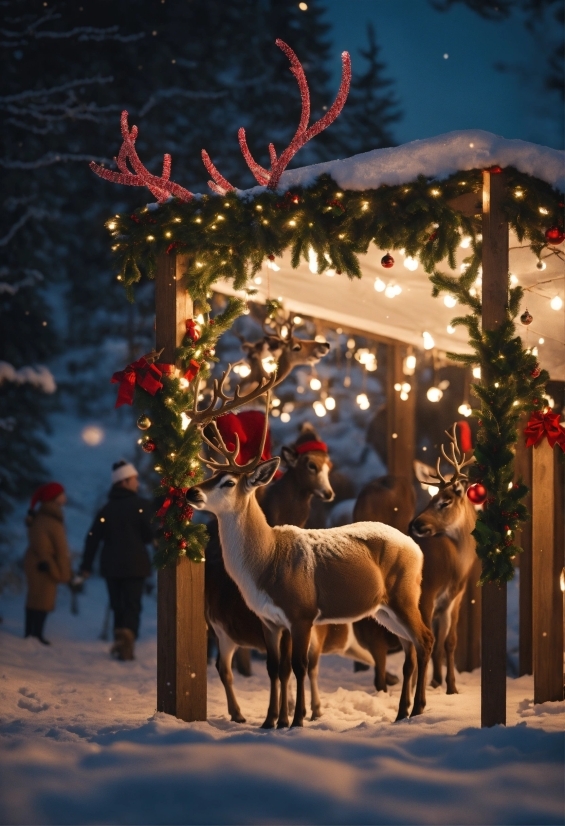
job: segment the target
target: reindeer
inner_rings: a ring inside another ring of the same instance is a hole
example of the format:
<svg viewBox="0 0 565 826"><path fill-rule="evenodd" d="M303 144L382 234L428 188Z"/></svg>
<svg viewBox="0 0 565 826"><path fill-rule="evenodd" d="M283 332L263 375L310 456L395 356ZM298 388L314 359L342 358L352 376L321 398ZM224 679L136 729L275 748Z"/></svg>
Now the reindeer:
<svg viewBox="0 0 565 826"><path fill-rule="evenodd" d="M439 687L442 683L442 669L444 649L447 661L446 685L448 694L458 693L456 687L454 658L457 641L457 626L460 607L470 572L476 558L476 544L472 534L476 521L476 510L466 495L468 477L460 471L474 461L473 455L466 459L458 447L455 423L451 432L445 431L451 442L451 456L441 447L442 456L454 469L454 474L447 478L441 474L439 457L434 475L428 471L425 475L421 462L418 474L419 481L439 486L439 492L432 498L427 506L410 524L410 533L420 546L424 555L422 590L420 605L423 619L427 626L433 629L435 641L432 657L433 665L432 687Z"/></svg>
<svg viewBox="0 0 565 826"><path fill-rule="evenodd" d="M393 528L379 523L364 523L327 530L308 530L290 526L270 527L256 499L256 489L271 482L281 459L260 460L263 445L256 457L244 465L238 465L239 443L231 451L224 443L217 427L213 421L213 438L209 439L203 434L204 441L222 457L222 461L202 459L213 471L212 477L190 489L185 496L193 508L213 512L218 518L219 535L226 569L238 586L246 603L261 619L267 650L267 666L270 677L279 675L281 634L285 629L289 631L292 644L292 667L297 683L297 697L292 726L302 726L306 712L304 683L308 665L308 650L313 626L349 622L371 616L401 636L405 652L404 679L397 720L408 716L410 701L410 681L415 668L414 649L416 653L418 673L412 716L423 713L425 703L425 674L434 638L422 620L418 607L422 566L422 553L414 541ZM264 727L273 727L279 718L278 684L272 679L270 702ZM222 403L217 411L210 406L204 414L208 420L222 414ZM281 676L281 702L286 703L286 677ZM263 432L263 444L266 437L266 426Z"/></svg>

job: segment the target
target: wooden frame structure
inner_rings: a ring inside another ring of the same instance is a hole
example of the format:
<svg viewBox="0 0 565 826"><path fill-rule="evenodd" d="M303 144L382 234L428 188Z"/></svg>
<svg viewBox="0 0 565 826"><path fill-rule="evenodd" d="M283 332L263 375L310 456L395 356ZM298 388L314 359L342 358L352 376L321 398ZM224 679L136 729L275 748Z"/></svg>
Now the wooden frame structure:
<svg viewBox="0 0 565 826"><path fill-rule="evenodd" d="M545 439L533 453L533 516L531 545L527 544L528 525L522 533L525 552L523 556L520 629L524 634L524 643L520 650L520 673L529 673L529 660L533 662L536 702L563 699L563 595L559 588L559 577L563 564L563 547L556 540L563 532L557 525L560 506L555 506L555 491L563 490L563 484L555 481L553 452ZM158 595L157 709L186 721L206 720L206 625L204 615L204 566L182 558L176 565L158 572ZM462 644L457 659L458 670L473 670L482 661L481 696L481 724L488 726L506 723L506 589L490 584L479 589L476 584L480 571L479 562L472 573L461 611L459 631ZM503 175L485 171L483 183L483 323L486 329L496 329L504 317L508 285L508 225L502 211ZM156 349L164 348L163 360L171 363L184 334L186 319L192 316L192 301L181 285L182 257L174 254L159 256L156 277ZM387 418L388 462L391 473L411 474L415 440L414 427L415 392L407 401L399 402L396 392L389 392ZM388 345L388 383L392 386L402 379L402 362L406 346L399 342ZM527 477L528 455L518 448L518 461ZM532 599L528 595L528 571L532 568ZM530 624L532 631L532 647L528 648ZM482 646L479 635L479 621L482 629ZM403 439L393 437L395 433L403 433ZM530 623L530 605L534 620Z"/></svg>

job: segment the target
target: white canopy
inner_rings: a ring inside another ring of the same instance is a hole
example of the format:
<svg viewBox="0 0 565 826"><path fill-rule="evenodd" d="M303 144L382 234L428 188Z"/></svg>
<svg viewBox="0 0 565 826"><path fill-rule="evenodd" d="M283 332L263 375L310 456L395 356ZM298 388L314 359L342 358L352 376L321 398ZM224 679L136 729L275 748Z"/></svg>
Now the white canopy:
<svg viewBox="0 0 565 826"><path fill-rule="evenodd" d="M448 332L449 321L466 308L446 307L442 297L432 298L430 280L419 263L414 271L404 265L415 265L399 252L390 250L396 262L391 269L385 269L379 264L385 252L373 246L361 260L363 279L351 281L344 275L317 274L314 260L292 269L289 254L273 263L266 261L259 276L261 283L251 285L258 290L257 300L281 297L286 307L294 312L321 318L339 325L423 347L423 332L430 333L438 349L457 352L469 351L465 329L460 327L452 333ZM507 140L485 132L474 130L453 133L393 148L376 150L350 158L288 171L282 176L281 189L310 184L322 173L329 173L343 189L357 190L376 187L383 183L394 185L412 181L420 174L441 178L460 170L480 168L496 164L513 167L565 190L565 152L516 140ZM546 249L542 255L545 270L536 269L537 259L526 244L520 245L511 232L510 243L510 271L526 291L521 312L527 308L534 318L531 326L521 328L527 346L537 346L541 365L549 371L552 378L565 380L565 309L553 310L550 300L558 295L565 303L564 287L565 267L557 255ZM233 295L232 285L227 282L214 285L218 291ZM376 291L384 286L398 286L403 291L390 298L391 290ZM464 247L459 250L458 267L469 253ZM257 187L239 194L243 197L263 190ZM449 271L445 261L442 269Z"/></svg>

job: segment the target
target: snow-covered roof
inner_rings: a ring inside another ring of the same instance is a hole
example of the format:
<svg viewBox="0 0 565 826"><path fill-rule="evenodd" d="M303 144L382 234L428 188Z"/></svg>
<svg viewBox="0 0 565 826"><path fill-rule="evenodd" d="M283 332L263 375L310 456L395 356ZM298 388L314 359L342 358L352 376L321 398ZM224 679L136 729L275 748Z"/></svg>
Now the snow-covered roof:
<svg viewBox="0 0 565 826"><path fill-rule="evenodd" d="M513 167L521 172L535 177L565 192L565 152L516 139L507 139L482 130L456 131L390 148L377 149L348 158L308 166L287 171L282 176L279 188L284 191L294 186L311 184L323 173L329 174L341 188L352 190L373 189L383 184L398 185L412 181L420 175L443 179L456 172L498 165L502 167ZM254 193L263 187L256 187L246 192Z"/></svg>
<svg viewBox="0 0 565 826"><path fill-rule="evenodd" d="M448 331L449 322L460 310L444 305L443 297L432 298L430 281L420 264L415 271L405 268L402 253L391 251L396 261L393 269L384 269L379 262L386 251L372 246L367 255L360 257L363 279L351 281L345 276L317 275L303 261L297 269L291 267L289 252L275 262L276 270L266 261L260 276L258 300L281 296L286 307L294 312L318 317L337 324L422 347L424 330L431 334L438 348L455 352L469 352L466 330L460 327L453 332ZM565 152L519 140L510 140L479 130L454 132L388 149L378 149L346 159L313 165L284 172L281 181L280 190L312 184L322 173L327 173L345 190L371 189L383 184L396 185L413 181L419 174L441 179L459 171L483 168L493 165L509 166L536 177L559 189L565 189ZM565 380L565 345L564 312L551 309L550 299L558 294L565 303L563 262L548 250L543 253L544 271L536 269L537 257L511 233L510 238L510 270L526 290L522 310L528 308L535 319L530 328L521 328L527 345L538 346L540 364L549 371L552 378ZM394 282L403 292L392 298L374 288L378 278L385 286ZM234 293L230 283L216 285L220 292ZM240 193L244 197L262 191L262 186ZM458 266L468 254L468 249L460 248ZM445 261L440 269L449 270Z"/></svg>

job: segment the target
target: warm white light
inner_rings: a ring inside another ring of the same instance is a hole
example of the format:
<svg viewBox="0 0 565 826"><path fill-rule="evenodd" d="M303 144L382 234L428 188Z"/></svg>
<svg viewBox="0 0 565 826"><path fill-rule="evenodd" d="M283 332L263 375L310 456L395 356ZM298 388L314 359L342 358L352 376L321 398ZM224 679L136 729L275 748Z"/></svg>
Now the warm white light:
<svg viewBox="0 0 565 826"><path fill-rule="evenodd" d="M386 286L385 282L380 278L378 276L375 280L374 284L374 288L377 292L381 292L385 291L386 287Z"/></svg>
<svg viewBox="0 0 565 826"><path fill-rule="evenodd" d="M435 342L432 336L429 332L425 331L422 334L423 341L423 345L424 349L429 350L434 348Z"/></svg>
<svg viewBox="0 0 565 826"><path fill-rule="evenodd" d="M474 367L472 371L473 378L478 379L482 378L481 377L481 368L479 367Z"/></svg>
<svg viewBox="0 0 565 826"><path fill-rule="evenodd" d="M446 295L443 300L444 301L444 305L449 308L453 308L457 304L457 300L454 296L448 295Z"/></svg>
<svg viewBox="0 0 565 826"><path fill-rule="evenodd" d="M416 359L415 355L411 355L406 356L404 360L403 367L403 373L406 375L413 375L416 367Z"/></svg>
<svg viewBox="0 0 565 826"><path fill-rule="evenodd" d="M394 390L398 392L400 392L402 388L402 387L401 383L395 383L394 386Z"/></svg>
<svg viewBox="0 0 565 826"><path fill-rule="evenodd" d="M291 225L292 227L296 226L296 222L295 220L291 220L288 222L290 227Z"/></svg>
<svg viewBox="0 0 565 826"><path fill-rule="evenodd" d="M275 271L280 271L280 267L273 261L269 260L267 262L267 267L272 270Z"/></svg>
<svg viewBox="0 0 565 826"><path fill-rule="evenodd" d="M313 404L314 411L318 417L323 417L325 416L327 412L326 407L322 402L318 401Z"/></svg>
<svg viewBox="0 0 565 826"><path fill-rule="evenodd" d="M347 348L351 350L355 348L356 344L356 342L354 338L349 338L347 341Z"/></svg>
<svg viewBox="0 0 565 826"><path fill-rule="evenodd" d="M310 383L310 388L313 390L318 391L321 389L322 385L321 381L317 378L313 377L315 378L311 378Z"/></svg>
<svg viewBox="0 0 565 826"><path fill-rule="evenodd" d="M439 196L441 194L439 189L432 189L430 192L431 195L435 197ZM443 56L446 57L446 55Z"/></svg>
<svg viewBox="0 0 565 826"><path fill-rule="evenodd" d="M336 401L334 397L328 396L325 400L325 406L327 410L334 410L336 406Z"/></svg>
<svg viewBox="0 0 565 826"><path fill-rule="evenodd" d="M370 407L370 403L366 394L362 393L356 396L356 402L361 409L364 410L368 409Z"/></svg>
<svg viewBox="0 0 565 826"><path fill-rule="evenodd" d="M309 270L313 273L318 273L318 258L317 254L311 246L308 251Z"/></svg>
<svg viewBox="0 0 565 826"><path fill-rule="evenodd" d="M204 324L204 316L201 314L200 314L196 317L196 321L201 325Z"/></svg>
<svg viewBox="0 0 565 826"><path fill-rule="evenodd" d="M543 207L540 207L539 209L539 213L543 215L548 215L549 213L547 209Z"/></svg>
<svg viewBox="0 0 565 826"><path fill-rule="evenodd" d="M565 568L563 568L560 574L560 590L565 593Z"/></svg>
<svg viewBox="0 0 565 826"><path fill-rule="evenodd" d="M431 497L434 497L439 491L439 486L429 485L427 487L429 493Z"/></svg>
<svg viewBox="0 0 565 826"><path fill-rule="evenodd" d="M518 277L514 274L510 274L510 282L511 286L516 286L518 283Z"/></svg>
<svg viewBox="0 0 565 826"><path fill-rule="evenodd" d="M551 299L550 303L550 307L554 310L559 311L563 306L563 301L560 296L556 295Z"/></svg>
<svg viewBox="0 0 565 826"><path fill-rule="evenodd" d="M104 431L101 427L94 425L89 425L84 427L81 433L81 438L88 446L95 447L103 442L105 435Z"/></svg>
<svg viewBox="0 0 565 826"><path fill-rule="evenodd" d="M447 325L446 329L449 335L450 334L454 334L456 330L456 328L451 325Z"/></svg>
<svg viewBox="0 0 565 826"><path fill-rule="evenodd" d="M392 298L402 293L402 289L398 284L390 283L385 290L385 296Z"/></svg>
<svg viewBox="0 0 565 826"><path fill-rule="evenodd" d="M516 189L514 193L516 198L521 198L524 196L524 192L522 190Z"/></svg>
<svg viewBox="0 0 565 826"><path fill-rule="evenodd" d="M427 397L430 402L436 403L440 401L443 395L442 390L438 387L430 387L427 391Z"/></svg>
<svg viewBox="0 0 565 826"><path fill-rule="evenodd" d="M188 388L189 384L189 381L185 378L183 377L179 379L179 383L180 387L184 389Z"/></svg>
<svg viewBox="0 0 565 826"><path fill-rule="evenodd" d="M289 413L285 412L283 412L282 414L281 412L280 418L283 423L287 423L290 421L291 417Z"/></svg>
<svg viewBox="0 0 565 826"><path fill-rule="evenodd" d="M262 283L262 279L260 276L256 276L253 280L256 285L260 285Z"/></svg>
<svg viewBox="0 0 565 826"><path fill-rule="evenodd" d="M113 230L114 230L116 226L115 222L111 222L107 224L108 229Z"/></svg>
<svg viewBox="0 0 565 826"><path fill-rule="evenodd" d="M279 407L281 405L281 401L280 399L275 397L275 398L272 399L271 404L273 408Z"/></svg>
<svg viewBox="0 0 565 826"><path fill-rule="evenodd" d="M472 410L469 404L465 402L461 404L458 408L458 412L462 415L466 417L470 416L472 412Z"/></svg>
<svg viewBox="0 0 565 826"><path fill-rule="evenodd" d="M407 256L404 261L404 265L407 269L411 271L415 271L418 267L419 262L417 258L409 256Z"/></svg>
<svg viewBox="0 0 565 826"><path fill-rule="evenodd" d="M241 377L244 378L250 375L251 371L250 366L245 363L241 363L234 366L233 372L237 374Z"/></svg>
<svg viewBox="0 0 565 826"><path fill-rule="evenodd" d="M464 249L466 249L470 247L472 240L473 239L469 236L463 236L461 239L460 244L459 246Z"/></svg>
<svg viewBox="0 0 565 826"><path fill-rule="evenodd" d="M409 394L403 391L400 394L400 399L404 401L409 399Z"/></svg>
<svg viewBox="0 0 565 826"><path fill-rule="evenodd" d="M267 373L272 373L277 369L277 364L275 360L271 357L267 357L262 360L262 365L264 369Z"/></svg>
<svg viewBox="0 0 565 826"><path fill-rule="evenodd" d="M299 316L294 316L293 321L295 325L300 325L302 322L302 318Z"/></svg>
<svg viewBox="0 0 565 826"><path fill-rule="evenodd" d="M327 340L325 336L323 335L316 335L315 337L315 341L319 343L323 343L326 344L327 342Z"/></svg>
<svg viewBox="0 0 565 826"><path fill-rule="evenodd" d="M401 386L401 388L402 392L407 393L409 393L411 390L411 386L409 383L405 382L403 382Z"/></svg>
<svg viewBox="0 0 565 826"><path fill-rule="evenodd" d="M545 339L542 337L540 337L538 341L539 346L540 345L543 345L545 343Z"/></svg>

